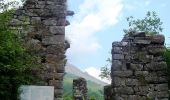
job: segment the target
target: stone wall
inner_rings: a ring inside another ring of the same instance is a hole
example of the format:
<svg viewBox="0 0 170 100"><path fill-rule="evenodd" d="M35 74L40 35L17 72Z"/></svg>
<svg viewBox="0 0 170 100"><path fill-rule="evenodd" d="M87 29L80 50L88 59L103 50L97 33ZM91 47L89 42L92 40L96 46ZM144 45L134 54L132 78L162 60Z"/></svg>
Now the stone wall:
<svg viewBox="0 0 170 100"><path fill-rule="evenodd" d="M167 69L167 65L163 57L162 56L162 52L165 50L164 45L164 41L165 39L163 35L155 35L151 36L147 35L143 32L139 33L137 33L129 35L126 35L121 42L113 42L112 47L112 61L111 74L112 82L111 87L112 95L109 95L109 94L105 92L105 100L168 100L169 95L168 94L168 88ZM112 99L107 99L107 98L111 98ZM105 91L107 90L106 88Z"/></svg>
<svg viewBox="0 0 170 100"><path fill-rule="evenodd" d="M62 100L63 92L63 78L65 70L64 66L65 66L66 61L65 57L66 59L65 53L67 48L69 48L69 44L65 39L65 26L69 25L69 23L66 19L66 16L69 16L74 14L75 13L71 11L67 11L67 0L27 0L22 7L17 10L14 15L14 19L11 21L11 25L15 27L23 33L24 33L23 36L27 43L34 49L35 49L37 55L41 58L40 61L41 65L43 66L42 69L39 69L39 75L44 81L44 85L54 86L55 87L55 91L54 96L55 94L55 99L53 100Z"/></svg>
<svg viewBox="0 0 170 100"><path fill-rule="evenodd" d="M83 78L77 78L79 79L74 79L73 82L73 99L76 100L88 100L87 93L87 89L88 91L87 87L87 83L85 79Z"/></svg>
<svg viewBox="0 0 170 100"><path fill-rule="evenodd" d="M113 92L112 89L113 91L112 86L113 85L106 85L108 86L104 86L104 99L107 100L113 100L112 97L113 99L113 94L112 96Z"/></svg>

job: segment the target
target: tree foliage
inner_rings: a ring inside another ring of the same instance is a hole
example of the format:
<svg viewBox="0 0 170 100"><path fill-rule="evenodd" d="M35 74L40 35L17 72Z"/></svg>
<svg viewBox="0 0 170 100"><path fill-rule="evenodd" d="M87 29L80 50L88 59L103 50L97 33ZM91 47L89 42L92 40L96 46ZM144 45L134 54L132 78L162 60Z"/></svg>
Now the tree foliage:
<svg viewBox="0 0 170 100"><path fill-rule="evenodd" d="M18 88L22 85L26 85L36 83L40 81L38 78L33 75L32 71L38 67L34 67L37 65L37 57L35 56L33 56L33 52L30 52L26 45L23 41L21 41L19 37L15 31L11 29L9 23L12 17L12 14L13 10L8 10L7 8L3 8L2 11L4 11L0 13L0 99L3 100L19 100L19 96L18 98L19 93ZM1 5L3 5L2 2Z"/></svg>
<svg viewBox="0 0 170 100"><path fill-rule="evenodd" d="M167 70L168 71L168 86L170 86L170 48L166 48L166 51L163 53L164 58L165 58L167 65L168 70ZM169 88L170 88L170 87Z"/></svg>
<svg viewBox="0 0 170 100"><path fill-rule="evenodd" d="M111 66L111 59L109 57L106 61L109 63L107 64L103 67L101 67L100 72L101 70L101 74L98 76L101 77L103 80L105 78L109 80L110 80L110 73L111 71L109 67Z"/></svg>
<svg viewBox="0 0 170 100"><path fill-rule="evenodd" d="M147 16L142 19L134 19L134 17L132 16L128 17L127 20L129 28L128 29L124 29L124 31L127 35L129 33L142 32L140 31L145 32L152 35L155 34L160 34L158 33L162 32L163 29L161 25L163 24L158 16L155 11L150 12L149 10L146 15Z"/></svg>

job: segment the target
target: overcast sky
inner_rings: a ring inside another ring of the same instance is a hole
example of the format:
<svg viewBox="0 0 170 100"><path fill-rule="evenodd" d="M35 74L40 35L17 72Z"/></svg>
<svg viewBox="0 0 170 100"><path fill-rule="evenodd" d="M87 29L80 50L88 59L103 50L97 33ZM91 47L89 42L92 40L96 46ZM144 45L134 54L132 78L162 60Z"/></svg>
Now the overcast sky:
<svg viewBox="0 0 170 100"><path fill-rule="evenodd" d="M170 25L170 15L168 10L170 9L170 1L168 0L68 0L68 8L76 13L73 17L68 17L69 22L70 20L71 25L66 28L66 36L69 40L71 43L71 47L67 52L67 56L68 62L76 66L81 69L81 70L86 71L90 74L96 77L98 77L100 68L101 67L107 64L106 59L112 55L110 53L111 49L111 45L113 41L120 41L122 38L124 34L122 30L126 28L127 28L128 23L127 25L126 17L130 16L134 16L136 18L143 18L145 15L147 11L156 11L158 15L163 23L163 27L164 29L162 34L163 34L167 37L166 39L166 43L170 45L170 38L168 41L168 37L170 37L170 30L168 29Z"/></svg>

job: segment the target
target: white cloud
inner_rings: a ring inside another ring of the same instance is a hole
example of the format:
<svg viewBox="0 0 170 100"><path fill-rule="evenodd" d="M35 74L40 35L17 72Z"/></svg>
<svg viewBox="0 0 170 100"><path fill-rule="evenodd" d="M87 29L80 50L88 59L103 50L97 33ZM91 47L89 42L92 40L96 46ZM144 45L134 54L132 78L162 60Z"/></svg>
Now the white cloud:
<svg viewBox="0 0 170 100"><path fill-rule="evenodd" d="M135 9L137 8L133 5L131 4L125 4L125 9L129 10L130 11L134 10Z"/></svg>
<svg viewBox="0 0 170 100"><path fill-rule="evenodd" d="M71 48L68 50L69 54L76 55L76 54L79 55L83 53L89 53L91 54L96 52L102 47L98 41L98 38L96 37L96 33L102 30L114 25L118 22L118 18L120 14L123 7L122 1L120 0L84 0L84 1L79 7L79 11L74 13L76 13L76 14L71 22L71 25L66 28L66 35L69 39L71 42Z"/></svg>
<svg viewBox="0 0 170 100"><path fill-rule="evenodd" d="M146 2L145 0L145 5L148 6L150 5L151 1L147 0Z"/></svg>
<svg viewBox="0 0 170 100"><path fill-rule="evenodd" d="M94 67L89 67L85 69L85 73L86 72L90 75L102 81L107 83L111 83L111 80L103 79L102 80L99 76L101 72L99 71L101 70Z"/></svg>

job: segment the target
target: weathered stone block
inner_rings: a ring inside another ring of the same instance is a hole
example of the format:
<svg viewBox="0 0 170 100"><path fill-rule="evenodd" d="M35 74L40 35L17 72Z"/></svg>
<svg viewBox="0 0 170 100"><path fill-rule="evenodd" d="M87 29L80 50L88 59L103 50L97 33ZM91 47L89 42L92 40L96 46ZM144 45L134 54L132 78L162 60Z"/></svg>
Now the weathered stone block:
<svg viewBox="0 0 170 100"><path fill-rule="evenodd" d="M129 77L133 75L133 72L129 70L130 71L113 71L112 73L112 77Z"/></svg>
<svg viewBox="0 0 170 100"><path fill-rule="evenodd" d="M148 71L135 71L135 76L138 77L142 76L146 77L149 73Z"/></svg>
<svg viewBox="0 0 170 100"><path fill-rule="evenodd" d="M64 93L63 89L55 89L54 92L54 96L60 98L64 97L63 96L63 91Z"/></svg>
<svg viewBox="0 0 170 100"><path fill-rule="evenodd" d="M65 48L64 43L59 43L56 45L52 45L48 46L46 50L48 54L53 54L57 55L64 54L64 52Z"/></svg>
<svg viewBox="0 0 170 100"><path fill-rule="evenodd" d="M169 96L169 95L168 91L161 91L163 92L158 92L157 95L158 98L168 98Z"/></svg>
<svg viewBox="0 0 170 100"><path fill-rule="evenodd" d="M53 26L55 26L57 22L58 21L54 18L50 18L50 19L43 20L44 25L51 26L55 25Z"/></svg>
<svg viewBox="0 0 170 100"><path fill-rule="evenodd" d="M56 90L57 89L63 89L63 82L58 80L50 80L49 82L49 86L54 86Z"/></svg>
<svg viewBox="0 0 170 100"><path fill-rule="evenodd" d="M54 63L53 64L65 58L66 56L62 54L57 56L58 55L48 54L46 57L46 62L50 63Z"/></svg>
<svg viewBox="0 0 170 100"><path fill-rule="evenodd" d="M136 41L134 43L143 45L147 45L151 43L151 41L149 40L142 39L144 40L140 39L142 40L137 39L133 40Z"/></svg>
<svg viewBox="0 0 170 100"><path fill-rule="evenodd" d="M138 100L137 95L129 95L127 99L128 100Z"/></svg>
<svg viewBox="0 0 170 100"><path fill-rule="evenodd" d="M82 99L87 100L88 100L87 95L87 89L88 91L87 87L87 83L85 79L83 78L77 78L79 79L74 79L73 82L73 99L76 100L84 100Z"/></svg>
<svg viewBox="0 0 170 100"><path fill-rule="evenodd" d="M64 74L65 73L59 73L55 72L57 73L53 73L54 79L59 80L63 80Z"/></svg>
<svg viewBox="0 0 170 100"><path fill-rule="evenodd" d="M125 84L126 79L124 78L123 78L116 77L112 78L112 84L114 87L125 86L126 86L126 82Z"/></svg>
<svg viewBox="0 0 170 100"><path fill-rule="evenodd" d="M131 62L130 67L130 69L136 71L142 71L143 69L143 65L139 64L132 64Z"/></svg>
<svg viewBox="0 0 170 100"><path fill-rule="evenodd" d="M168 91L168 84L167 84L163 83L165 84L160 84L156 85L155 90L160 91Z"/></svg>
<svg viewBox="0 0 170 100"><path fill-rule="evenodd" d="M64 35L65 33L65 26L50 26L50 28L49 29L51 34Z"/></svg>
<svg viewBox="0 0 170 100"><path fill-rule="evenodd" d="M161 54L165 51L165 47L162 45L158 45L154 46L156 45L150 45L152 46L148 46L147 49L150 54L156 55L160 55L161 57Z"/></svg>
<svg viewBox="0 0 170 100"><path fill-rule="evenodd" d="M138 86L139 85L139 81L137 79L133 79L127 78L129 79L125 79L126 86Z"/></svg>
<svg viewBox="0 0 170 100"><path fill-rule="evenodd" d="M112 45L112 47L122 47L122 43L120 42L113 42Z"/></svg>
<svg viewBox="0 0 170 100"><path fill-rule="evenodd" d="M151 37L153 38L152 39L151 42L155 44L164 44L165 38L163 35L155 35Z"/></svg>
<svg viewBox="0 0 170 100"><path fill-rule="evenodd" d="M62 43L66 42L65 41L65 36L63 35L55 35L53 36L46 36L46 37L42 39L42 43L45 45L56 45L61 42Z"/></svg>
<svg viewBox="0 0 170 100"><path fill-rule="evenodd" d="M119 60L124 59L124 55L122 54L113 54L112 57L113 60Z"/></svg>
<svg viewBox="0 0 170 100"><path fill-rule="evenodd" d="M104 86L104 100L112 100L113 98L113 94L114 96L113 92L112 87L111 85L106 85L108 86Z"/></svg>
<svg viewBox="0 0 170 100"><path fill-rule="evenodd" d="M117 71L121 70L121 68L123 65L121 61L117 60L113 60L112 63L112 69L113 71Z"/></svg>
<svg viewBox="0 0 170 100"><path fill-rule="evenodd" d="M133 95L134 93L134 89L133 91L132 87L116 87L118 88L114 88L114 91L119 94L124 94Z"/></svg>
<svg viewBox="0 0 170 100"><path fill-rule="evenodd" d="M158 71L166 70L167 66L166 62L162 61L163 62L152 62L148 64L145 66L144 67L145 70L149 70Z"/></svg>
<svg viewBox="0 0 170 100"><path fill-rule="evenodd" d="M36 25L41 23L41 17L32 17L31 19L31 23L32 25Z"/></svg>
<svg viewBox="0 0 170 100"><path fill-rule="evenodd" d="M141 86L137 88L139 89L136 91L137 96L138 95L143 95L147 96L147 95L149 91L149 87L147 86Z"/></svg>
<svg viewBox="0 0 170 100"><path fill-rule="evenodd" d="M117 54L115 53L121 54L122 52L122 47L116 47L116 46L112 48L112 53Z"/></svg>

